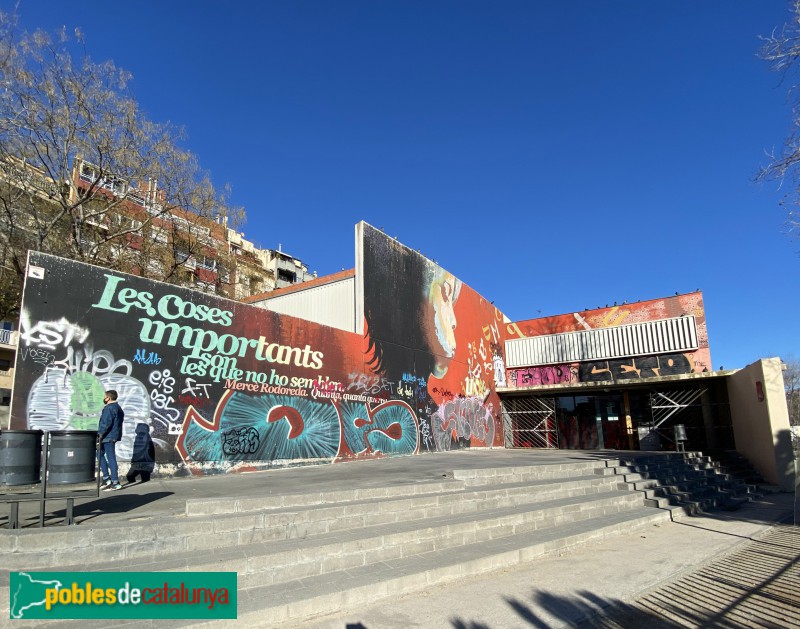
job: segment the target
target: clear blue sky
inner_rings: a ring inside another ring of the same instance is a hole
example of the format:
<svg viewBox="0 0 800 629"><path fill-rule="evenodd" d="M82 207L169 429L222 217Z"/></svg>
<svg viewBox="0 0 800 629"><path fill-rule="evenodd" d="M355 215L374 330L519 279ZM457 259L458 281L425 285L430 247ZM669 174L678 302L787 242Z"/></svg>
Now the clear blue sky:
<svg viewBox="0 0 800 629"><path fill-rule="evenodd" d="M800 353L798 276L800 241L786 237L778 184L758 185L752 180L770 148L780 146L791 126L785 86L757 55L759 39L788 18L788 3L781 0L554 1L306 0L251 2L66 2L19 0L24 27L82 27L93 59L111 59L134 74L132 89L150 118L187 127L188 143L217 184L231 183L234 202L247 209L246 236L266 247L281 247L323 275L354 266L353 225L362 218L443 265L516 320L701 289L704 293L713 367L738 368L760 357Z"/></svg>

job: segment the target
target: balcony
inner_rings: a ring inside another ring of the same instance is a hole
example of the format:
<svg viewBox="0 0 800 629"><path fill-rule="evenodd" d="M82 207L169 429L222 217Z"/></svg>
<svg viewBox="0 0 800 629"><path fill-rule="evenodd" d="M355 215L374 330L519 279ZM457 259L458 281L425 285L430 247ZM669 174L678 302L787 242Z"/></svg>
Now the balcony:
<svg viewBox="0 0 800 629"><path fill-rule="evenodd" d="M4 330L0 330L0 347L7 349L12 349L16 350L18 343L18 338L19 334L18 331L15 331L3 329Z"/></svg>

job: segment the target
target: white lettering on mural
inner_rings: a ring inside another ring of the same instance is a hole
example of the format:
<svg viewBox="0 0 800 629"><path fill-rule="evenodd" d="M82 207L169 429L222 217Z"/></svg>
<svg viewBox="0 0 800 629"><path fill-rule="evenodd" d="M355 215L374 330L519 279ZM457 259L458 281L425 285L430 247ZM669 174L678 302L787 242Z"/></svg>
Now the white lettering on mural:
<svg viewBox="0 0 800 629"><path fill-rule="evenodd" d="M181 347L189 351L180 364L180 372L185 375L209 377L216 382L224 380L239 380L245 372L237 367L237 358L244 358L249 354L257 360L318 370L322 368L324 355L322 351L314 351L309 344L302 348L272 342L262 335L256 340L228 333L220 334L213 330L178 322L184 320L228 326L233 324L232 312L185 300L178 295L170 294L164 295L155 304L153 293L122 286L125 279L105 273L106 283L100 298L92 307L123 313L140 310L149 316L137 319L141 323L140 340L146 343L165 344L171 347ZM163 319L154 319L158 315Z"/></svg>

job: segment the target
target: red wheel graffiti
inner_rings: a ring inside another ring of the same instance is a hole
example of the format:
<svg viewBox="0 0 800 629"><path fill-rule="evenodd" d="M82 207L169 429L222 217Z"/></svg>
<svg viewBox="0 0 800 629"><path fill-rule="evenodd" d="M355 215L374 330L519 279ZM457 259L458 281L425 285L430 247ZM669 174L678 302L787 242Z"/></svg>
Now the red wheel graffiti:
<svg viewBox="0 0 800 629"><path fill-rule="evenodd" d="M294 439L298 437L303 433L304 427L304 422L302 417L296 409L290 406L283 405L273 407L269 412L267 418L268 423L280 421L285 419L290 426L290 431L288 435L288 439Z"/></svg>

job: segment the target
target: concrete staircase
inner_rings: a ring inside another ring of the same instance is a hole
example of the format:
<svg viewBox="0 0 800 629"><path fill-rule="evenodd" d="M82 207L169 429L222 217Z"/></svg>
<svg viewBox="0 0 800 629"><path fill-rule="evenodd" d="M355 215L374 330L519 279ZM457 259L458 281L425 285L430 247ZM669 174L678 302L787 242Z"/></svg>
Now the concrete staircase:
<svg viewBox="0 0 800 629"><path fill-rule="evenodd" d="M669 511L646 508L641 493L635 492L615 473L622 468L622 461L596 461L456 471L443 481L261 497L187 500L185 517L54 529L10 531L0 537L4 570L231 571L238 572L239 620L243 626L281 626L390 597L396 597L469 576L509 567L575 546L669 521ZM8 617L8 588L3 586L0 614ZM82 621L62 621L57 626L83 627ZM191 621L169 621L170 626L190 625ZM216 626L215 622L195 623L200 626Z"/></svg>
<svg viewBox="0 0 800 629"><path fill-rule="evenodd" d="M674 519L718 509L734 510L746 502L763 496L758 489L721 470L719 463L698 452L674 452L649 456L643 455L624 457L617 461L609 461L608 465L631 489L644 494L646 505L668 511Z"/></svg>

